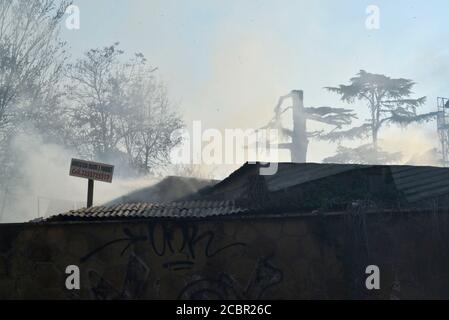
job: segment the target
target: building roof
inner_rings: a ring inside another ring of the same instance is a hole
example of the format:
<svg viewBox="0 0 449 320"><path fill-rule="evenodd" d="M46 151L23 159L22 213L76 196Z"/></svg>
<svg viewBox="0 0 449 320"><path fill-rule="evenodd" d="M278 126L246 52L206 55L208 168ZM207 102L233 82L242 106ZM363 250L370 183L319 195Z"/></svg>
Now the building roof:
<svg viewBox="0 0 449 320"><path fill-rule="evenodd" d="M233 201L213 201L198 200L194 201L189 201L166 203L137 203L123 204L108 206L97 206L89 208L84 208L76 210L71 210L67 212L51 216L43 221L91 220L101 220L105 219L110 220L127 218L125 219L134 218L140 219L145 218L198 218L218 216L242 214L250 213L252 211L250 208L239 206Z"/></svg>
<svg viewBox="0 0 449 320"><path fill-rule="evenodd" d="M338 175L342 175L355 170L361 170L364 172L386 169L390 172L397 190L403 193L406 199L411 203L444 195L449 195L449 168L428 166L394 165L375 165L341 164L301 163L278 163L278 167L277 172L273 175L269 175L261 176L265 182L268 192L275 192ZM261 163L250 164L246 162L244 165L229 176L211 188L211 192L221 193L222 189L228 188L237 194L247 191L247 183L238 182L244 177L257 174Z"/></svg>
<svg viewBox="0 0 449 320"><path fill-rule="evenodd" d="M338 207L343 210L349 205L367 200L375 202L379 209L387 209L399 205L403 207L416 208L429 199L437 198L447 201L449 207L449 168L422 166L334 164L300 163L279 163L277 172L273 175L259 175L260 163L254 164L246 163L224 180L202 192L197 193L196 197L189 197L183 201L156 203L145 202L100 206L70 211L49 217L44 221L79 220L102 220L140 218L197 218L217 216L246 215L250 213L263 214L282 214L288 212L302 213L317 210L333 210ZM417 207L416 202L424 200Z"/></svg>
<svg viewBox="0 0 449 320"><path fill-rule="evenodd" d="M277 191L308 182L317 180L338 174L356 169L373 167L368 165L346 164L330 164L308 163L279 163L277 172L273 175L268 175L264 176L266 181L268 190L271 192Z"/></svg>
<svg viewBox="0 0 449 320"><path fill-rule="evenodd" d="M409 202L414 202L449 194L449 168L422 166L389 166L397 188L403 193Z"/></svg>

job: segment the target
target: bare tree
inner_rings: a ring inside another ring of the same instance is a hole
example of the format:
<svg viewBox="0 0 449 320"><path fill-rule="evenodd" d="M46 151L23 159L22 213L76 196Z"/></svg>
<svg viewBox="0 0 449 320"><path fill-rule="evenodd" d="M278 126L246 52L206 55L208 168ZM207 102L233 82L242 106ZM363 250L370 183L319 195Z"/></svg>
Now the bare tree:
<svg viewBox="0 0 449 320"><path fill-rule="evenodd" d="M306 162L307 150L308 150L309 138L315 138L324 136L324 131L307 131L307 121L312 120L330 125L338 129L345 125L349 125L355 116L350 109L329 107L325 106L321 107L304 107L303 100L303 91L297 90L293 90L290 94L280 97L278 102L274 110L274 118L263 128L274 128L280 130L284 138L289 140L288 142L279 144L278 147L290 150L292 162ZM292 110L293 118L293 131L284 127L281 120L281 116L290 109ZM283 103L286 98L291 98L292 103L289 107L282 108Z"/></svg>
<svg viewBox="0 0 449 320"><path fill-rule="evenodd" d="M170 149L180 141L171 141L170 136L172 131L180 128L182 124L180 118L173 110L164 86L156 80L153 74L156 69L147 66L145 57L140 53L135 54L133 58L125 62L120 60L124 52L118 49L118 42L111 46L100 49L93 49L88 51L83 58L77 60L75 64L69 66L69 77L71 81L69 88L69 95L74 103L72 109L73 119L72 124L81 142L81 152L93 158L109 161L126 161L141 172L147 173L154 167L167 162Z"/></svg>
<svg viewBox="0 0 449 320"><path fill-rule="evenodd" d="M121 92L115 92L120 88L116 74L117 57L123 54L122 50L117 50L117 43L111 46L100 49L92 49L85 53L84 57L77 60L75 64L69 65L68 72L70 83L68 86L69 97L73 103L72 108L72 124L76 131L75 133L83 148L82 153L88 154L92 157L97 159L104 160L110 156L116 149L118 143L121 138L118 133L117 127L118 107L119 101L116 101L116 97L120 96Z"/></svg>
<svg viewBox="0 0 449 320"><path fill-rule="evenodd" d="M339 148L336 158L330 157L325 161L333 161L339 159L349 159L348 156L357 153L365 156L362 160L366 162L381 163L388 162L389 159L386 153L382 152L379 148L378 143L379 132L382 127L387 124L398 124L404 126L414 122L420 122L432 120L436 116L436 112L421 114L417 114L417 109L425 104L426 97L415 98L411 98L412 93L412 89L415 84L412 80L401 78L391 78L387 76L379 74L374 74L361 70L356 77L350 78L350 85L340 85L337 87L325 87L328 91L337 93L341 96L341 100L348 103L353 103L356 101L361 101L365 103L369 110L371 116L362 125L343 131L333 131L322 137L332 141L339 141L343 139L371 138L372 144L371 148L372 152L366 153L367 146L346 155L338 155L343 152L348 153L350 148ZM389 161L397 161L398 154L393 154Z"/></svg>
<svg viewBox="0 0 449 320"><path fill-rule="evenodd" d="M11 144L12 136L22 127L21 124L31 119L38 113L34 108L38 100L45 106L51 96L54 97L55 91L48 90L57 84L64 61L64 43L59 40L59 24L69 3L65 1L47 0L10 0L0 2L0 146L2 157L0 161L4 164L12 161L9 158L12 154L8 148Z"/></svg>
<svg viewBox="0 0 449 320"><path fill-rule="evenodd" d="M179 139L174 139L172 135L174 131L182 128L183 124L179 116L175 111L169 99L165 86L149 75L154 69L150 70L141 66L132 81L130 87L132 91L129 95L131 99L132 116L122 122L122 128L126 128L123 132L123 143L132 164L142 172L147 173L156 167L161 166L169 162L169 156L171 149L182 141Z"/></svg>

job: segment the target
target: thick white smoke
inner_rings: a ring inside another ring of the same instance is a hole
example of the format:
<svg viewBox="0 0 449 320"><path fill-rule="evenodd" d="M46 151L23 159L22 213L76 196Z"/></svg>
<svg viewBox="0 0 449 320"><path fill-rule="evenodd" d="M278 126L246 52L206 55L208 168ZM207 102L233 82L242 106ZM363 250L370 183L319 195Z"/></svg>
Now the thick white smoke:
<svg viewBox="0 0 449 320"><path fill-rule="evenodd" d="M17 173L21 178L18 182L2 183L4 187L0 191L0 222L22 222L48 215L64 212L71 209L86 207L87 179L78 178L69 176L70 159L76 156L76 152L54 144L45 143L38 135L20 134L15 138L12 151L17 155L17 161L20 165L16 167ZM99 205L139 188L156 183L159 179L146 177L129 179L123 178L113 178L112 183L95 182L94 193L94 205Z"/></svg>

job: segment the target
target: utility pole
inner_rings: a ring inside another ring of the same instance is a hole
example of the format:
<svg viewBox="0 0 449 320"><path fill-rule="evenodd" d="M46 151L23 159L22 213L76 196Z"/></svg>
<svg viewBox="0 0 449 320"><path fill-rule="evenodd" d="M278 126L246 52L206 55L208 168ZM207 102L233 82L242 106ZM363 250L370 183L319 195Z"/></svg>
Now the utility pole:
<svg viewBox="0 0 449 320"><path fill-rule="evenodd" d="M441 148L442 160L443 166L447 167L449 164L449 98L437 97L437 112L438 110L437 119L437 125L438 135L440 140Z"/></svg>

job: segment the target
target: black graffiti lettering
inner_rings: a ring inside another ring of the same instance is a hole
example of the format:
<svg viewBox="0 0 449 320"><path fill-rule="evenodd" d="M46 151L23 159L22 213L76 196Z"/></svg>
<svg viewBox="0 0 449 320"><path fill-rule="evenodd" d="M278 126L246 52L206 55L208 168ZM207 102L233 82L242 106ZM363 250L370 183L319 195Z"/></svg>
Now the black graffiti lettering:
<svg viewBox="0 0 449 320"><path fill-rule="evenodd" d="M266 292L271 288L281 283L283 279L283 271L273 265L270 258L266 258L259 259L251 276L248 281L246 286L243 286L230 275L226 273L220 273L217 278L203 278L195 280L187 284L178 294L178 299L189 299L193 300L212 299L263 299ZM89 269L88 276L91 291L94 298L103 300L116 299L135 299L143 296L147 280L149 277L149 267L138 257L132 252L128 258L128 262L126 270L125 279L121 290L117 289L97 272ZM169 263L164 264L164 267L171 268L187 268L194 263L187 261L174 261Z"/></svg>
<svg viewBox="0 0 449 320"><path fill-rule="evenodd" d="M128 242L126 246L121 251L120 255L123 255L130 246L137 242L142 241L146 241L148 237L144 236L139 236L133 235L131 231L127 228L123 228L123 230L124 234L128 237L112 240L98 247L80 258L80 262L84 262L104 249L114 244L124 242Z"/></svg>
<svg viewBox="0 0 449 320"><path fill-rule="evenodd" d="M262 299L267 290L282 282L283 278L283 272L272 264L269 257L261 258L256 264L254 272L244 289L241 285L229 275L225 273L220 274L217 279L205 278L193 281L186 285L179 293L178 299Z"/></svg>
<svg viewBox="0 0 449 320"><path fill-rule="evenodd" d="M224 250L232 247L239 246L245 246L246 244L242 242L237 242L229 244L215 250L216 251L210 252L210 248L212 245L214 238L214 233L210 231L206 231L195 239L192 239L192 247L194 246L202 240L207 238L207 240L204 253L206 257L211 258L209 257L213 257Z"/></svg>
<svg viewBox="0 0 449 320"><path fill-rule="evenodd" d="M138 257L133 253L129 257L126 271L125 280L123 286L121 295L123 298L132 299L140 298L144 291L146 282L149 275L150 271L147 265Z"/></svg>
<svg viewBox="0 0 449 320"><path fill-rule="evenodd" d="M102 277L99 273L94 270L88 270L88 276L90 290L94 298L100 300L132 299L137 299L142 297L149 274L149 267L138 257L133 253L131 253L128 258L124 282L121 290L117 289L108 281Z"/></svg>
<svg viewBox="0 0 449 320"><path fill-rule="evenodd" d="M170 269L174 271L180 270L184 270L191 269L194 263L191 261L170 261L172 262L167 262L163 264L163 267L167 269Z"/></svg>
<svg viewBox="0 0 449 320"><path fill-rule="evenodd" d="M215 279L206 278L198 280L193 281L183 288L179 294L178 299L198 300L211 299L223 300L226 299L241 299L241 296L236 292L235 287L235 282L227 273L222 273Z"/></svg>
<svg viewBox="0 0 449 320"><path fill-rule="evenodd" d="M100 300L111 300L116 299L120 296L120 292L112 286L112 284L106 280L97 272L93 270L88 271L88 276L90 287L91 292L94 298Z"/></svg>
<svg viewBox="0 0 449 320"><path fill-rule="evenodd" d="M266 257L259 260L256 265L255 274L248 284L247 288L245 292L245 296L250 297L254 299L262 299L266 291L270 288L282 282L283 278L283 272L278 268L274 266L271 262L271 258Z"/></svg>
<svg viewBox="0 0 449 320"><path fill-rule="evenodd" d="M196 259L196 251L197 246L201 241L205 240L204 254L208 259L229 248L237 246L245 246L246 244L242 242L237 242L226 245L213 251L211 249L215 235L212 231L206 231L200 234L199 234L197 226L174 226L154 225L150 224L148 230L152 248L155 254L159 256L163 256L167 253L167 249L171 254L179 253L183 253L192 259ZM182 236L181 244L175 247L175 234L178 230ZM161 230L161 235L159 239L157 239L155 229L160 226Z"/></svg>

